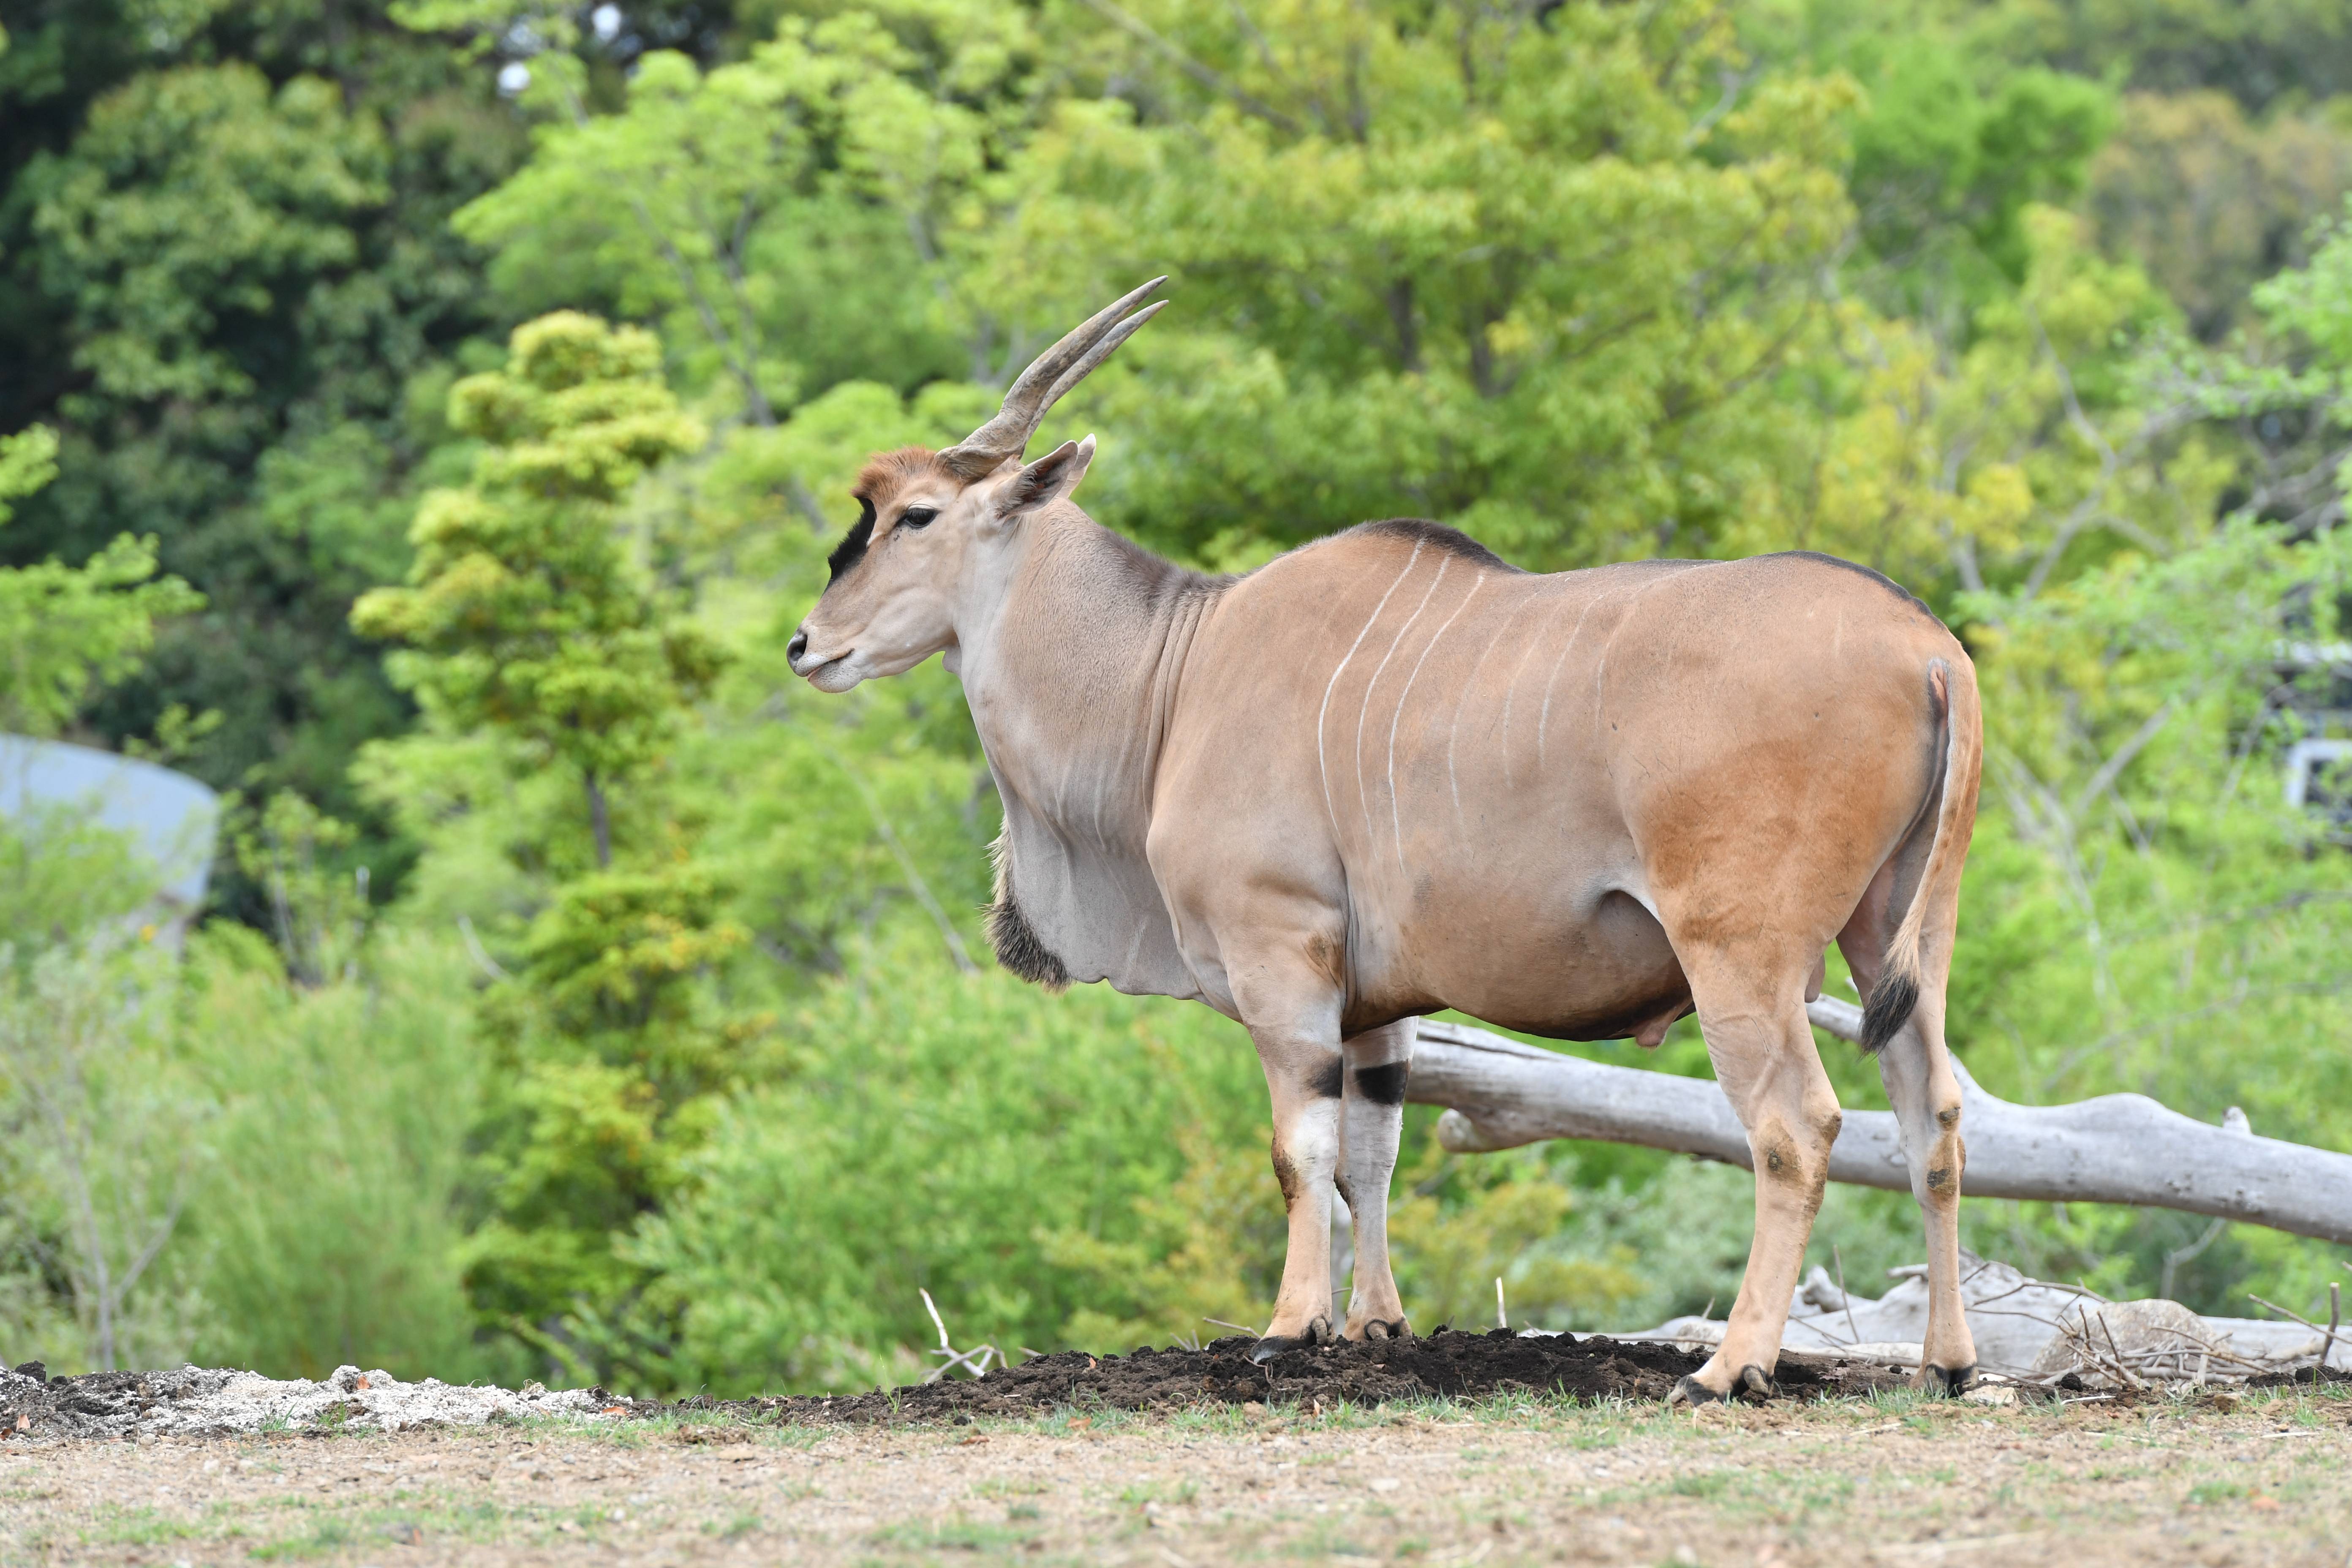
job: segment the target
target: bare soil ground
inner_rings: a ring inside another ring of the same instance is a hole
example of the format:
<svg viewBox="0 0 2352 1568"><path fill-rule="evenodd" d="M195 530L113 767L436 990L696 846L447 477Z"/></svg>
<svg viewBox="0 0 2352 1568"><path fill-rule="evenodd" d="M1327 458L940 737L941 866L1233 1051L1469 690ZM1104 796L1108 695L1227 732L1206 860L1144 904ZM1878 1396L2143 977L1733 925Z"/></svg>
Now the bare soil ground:
<svg viewBox="0 0 2352 1568"><path fill-rule="evenodd" d="M989 1372L988 1375L841 1398L791 1398L692 1405L742 1416L804 1423L877 1422L1045 1413L1067 1406L1164 1411L1205 1403L1305 1404L1311 1410L1344 1403L1365 1405L1402 1400L1536 1394L1597 1399L1662 1400L1706 1358L1667 1342L1521 1336L1507 1330L1464 1333L1441 1327L1427 1336L1292 1350L1260 1366L1248 1356L1257 1341L1237 1335L1198 1347L1140 1348L1122 1357L1062 1352ZM1790 1357L1779 1379L1785 1394L1797 1400L1869 1393L1902 1385L1902 1375L1866 1363Z"/></svg>
<svg viewBox="0 0 2352 1568"><path fill-rule="evenodd" d="M351 1429L214 1438L17 1440L0 1445L0 1563L186 1564L290 1561L360 1564L596 1563L1100 1563L1190 1567L1250 1562L1703 1563L1769 1568L1858 1564L2352 1564L2352 1391L2341 1385L2177 1400L2161 1396L1991 1406L1884 1392L1675 1413L1652 1401L1525 1394L1273 1405L1206 1400L1157 1411L1092 1403L1006 1415L971 1413L810 1422L676 1408L657 1416L378 1433Z"/></svg>

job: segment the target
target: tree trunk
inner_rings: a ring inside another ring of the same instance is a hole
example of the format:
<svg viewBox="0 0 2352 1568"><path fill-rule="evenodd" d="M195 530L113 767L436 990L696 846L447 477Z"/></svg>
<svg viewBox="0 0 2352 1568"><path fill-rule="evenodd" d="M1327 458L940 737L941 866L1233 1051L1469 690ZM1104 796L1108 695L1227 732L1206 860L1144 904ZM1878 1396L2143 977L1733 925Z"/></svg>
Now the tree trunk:
<svg viewBox="0 0 2352 1568"><path fill-rule="evenodd" d="M595 774L592 772L585 775L584 783L591 816L598 868L608 869L611 862L611 834L607 799Z"/></svg>
<svg viewBox="0 0 2352 1568"><path fill-rule="evenodd" d="M2222 1128L2206 1124L2138 1095L2120 1094L2058 1107L2021 1106L1980 1089L1955 1057L1963 1095L1967 1166L1962 1187L1969 1195L2155 1206L2253 1223L2300 1235L2352 1244L2352 1155L2254 1136L2237 1117ZM1714 1081L1587 1062L1456 1024L1422 1022L1407 1091L1411 1101L1450 1107L1436 1129L1442 1145L1457 1152L1488 1152L1552 1138L1580 1138L1645 1145L1752 1168L1748 1141L1727 1100ZM1911 1182L1891 1111L1847 1110L1831 1158L1830 1180L1908 1192ZM1860 1035L1860 1008L1824 997L1808 1006L1815 1026L1850 1039Z"/></svg>

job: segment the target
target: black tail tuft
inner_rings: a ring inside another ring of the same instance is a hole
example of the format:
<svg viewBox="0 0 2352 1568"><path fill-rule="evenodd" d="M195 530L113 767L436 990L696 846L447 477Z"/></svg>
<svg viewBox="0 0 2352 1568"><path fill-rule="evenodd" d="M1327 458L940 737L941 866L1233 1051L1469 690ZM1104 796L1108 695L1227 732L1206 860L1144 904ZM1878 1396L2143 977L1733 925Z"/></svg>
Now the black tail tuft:
<svg viewBox="0 0 2352 1568"><path fill-rule="evenodd" d="M1877 1054L1907 1022L1918 1000L1918 984L1916 976L1890 966L1876 982L1864 1010L1861 1047L1867 1054Z"/></svg>

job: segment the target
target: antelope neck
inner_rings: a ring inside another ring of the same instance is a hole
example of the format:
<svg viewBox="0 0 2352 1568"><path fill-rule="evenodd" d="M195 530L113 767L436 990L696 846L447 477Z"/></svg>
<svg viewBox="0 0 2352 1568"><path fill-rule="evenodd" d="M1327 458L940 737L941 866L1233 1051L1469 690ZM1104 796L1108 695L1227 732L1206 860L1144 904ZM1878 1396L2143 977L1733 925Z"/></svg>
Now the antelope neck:
<svg viewBox="0 0 2352 1568"><path fill-rule="evenodd" d="M1068 505L1027 520L994 580L970 584L960 626L963 683L976 728L1008 809L1025 806L1071 845L1140 855L1160 752L1195 630L1225 584L1154 556Z"/></svg>

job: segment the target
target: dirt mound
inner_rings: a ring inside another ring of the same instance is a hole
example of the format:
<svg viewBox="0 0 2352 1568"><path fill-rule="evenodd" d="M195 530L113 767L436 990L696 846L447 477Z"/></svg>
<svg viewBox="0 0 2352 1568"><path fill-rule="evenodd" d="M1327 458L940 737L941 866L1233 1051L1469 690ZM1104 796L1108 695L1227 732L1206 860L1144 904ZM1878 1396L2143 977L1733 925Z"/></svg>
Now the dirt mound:
<svg viewBox="0 0 2352 1568"><path fill-rule="evenodd" d="M1255 1341L1235 1336L1196 1348L1140 1349L1121 1357L1064 1352L992 1370L987 1375L850 1396L793 1396L724 1402L698 1397L675 1405L589 1390L499 1389L406 1382L346 1366L323 1382L275 1382L247 1372L185 1368L47 1378L37 1363L0 1373L0 1440L359 1428L394 1430L411 1426L469 1426L536 1417L612 1421L706 1412L763 1424L881 1424L1041 1415L1066 1408L1169 1409L1201 1404L1376 1405L1392 1400L1522 1393L1659 1402L1705 1358L1669 1342L1440 1331L1426 1337L1288 1351L1262 1366L1249 1358ZM1784 1356L1779 1376L1783 1394L1806 1400L1897 1385L1902 1375L1869 1363L1837 1363Z"/></svg>
<svg viewBox="0 0 2352 1568"><path fill-rule="evenodd" d="M1200 1348L1140 1349L1121 1357L1061 1352L992 1370L985 1376L852 1396L774 1398L738 1402L691 1400L675 1409L723 1412L751 1419L811 1424L926 1421L976 1415L1021 1415L1089 1405L1135 1410L1162 1409L1205 1403L1375 1404L1402 1399L1524 1393L1658 1401L1706 1358L1666 1342L1520 1336L1508 1331L1470 1333L1440 1330L1426 1337L1292 1350L1260 1366L1248 1358L1255 1342L1244 1336L1218 1340ZM1824 1364L1787 1360L1780 1370L1782 1392L1801 1399L1856 1393L1900 1383L1895 1375L1863 1363Z"/></svg>

